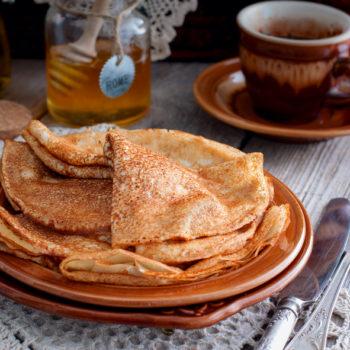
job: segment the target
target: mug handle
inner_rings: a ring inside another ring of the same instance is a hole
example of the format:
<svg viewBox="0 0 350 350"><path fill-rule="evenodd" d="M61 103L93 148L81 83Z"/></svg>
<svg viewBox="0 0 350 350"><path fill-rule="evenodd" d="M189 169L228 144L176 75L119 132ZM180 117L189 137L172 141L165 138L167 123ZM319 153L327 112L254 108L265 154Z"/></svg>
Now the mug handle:
<svg viewBox="0 0 350 350"><path fill-rule="evenodd" d="M333 66L331 74L336 83L330 90L327 94L327 97L325 103L326 105L335 106L341 106L350 105L350 57L338 57Z"/></svg>

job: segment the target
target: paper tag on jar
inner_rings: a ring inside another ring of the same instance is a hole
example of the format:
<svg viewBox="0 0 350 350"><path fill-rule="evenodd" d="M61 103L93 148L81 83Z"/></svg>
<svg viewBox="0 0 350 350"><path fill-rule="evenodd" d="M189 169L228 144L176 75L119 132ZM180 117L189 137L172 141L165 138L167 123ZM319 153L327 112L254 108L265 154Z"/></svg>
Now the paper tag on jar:
<svg viewBox="0 0 350 350"><path fill-rule="evenodd" d="M100 73L99 82L100 88L104 95L110 98L115 98L124 94L129 89L133 82L135 75L135 66L133 60L127 55L123 55L121 62L117 65L118 56L115 55L108 59L102 68Z"/></svg>

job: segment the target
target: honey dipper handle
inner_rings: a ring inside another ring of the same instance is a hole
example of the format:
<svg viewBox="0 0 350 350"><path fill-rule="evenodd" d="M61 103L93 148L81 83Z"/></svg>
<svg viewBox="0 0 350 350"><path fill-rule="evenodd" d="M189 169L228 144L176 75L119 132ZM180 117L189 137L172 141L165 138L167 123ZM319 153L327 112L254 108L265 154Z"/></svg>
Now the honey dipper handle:
<svg viewBox="0 0 350 350"><path fill-rule="evenodd" d="M95 46L98 35L102 27L104 19L95 15L108 15L109 5L110 7L111 0L95 0L92 9L92 15L88 16L83 34L73 45L84 51L92 56L96 56L96 50Z"/></svg>

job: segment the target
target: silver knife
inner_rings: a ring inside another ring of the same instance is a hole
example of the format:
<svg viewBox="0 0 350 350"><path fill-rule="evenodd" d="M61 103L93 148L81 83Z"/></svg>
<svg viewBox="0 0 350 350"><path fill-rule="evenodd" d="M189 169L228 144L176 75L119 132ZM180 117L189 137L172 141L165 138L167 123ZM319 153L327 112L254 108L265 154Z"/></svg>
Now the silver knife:
<svg viewBox="0 0 350 350"><path fill-rule="evenodd" d="M350 226L350 202L344 198L338 198L330 201L325 208L318 227L315 233L315 238L313 250L308 263L294 281L289 284L280 294L278 306L276 311L266 330L265 334L257 346L256 350L282 350L285 346L304 307L313 303L318 299L328 284L337 266L345 248L347 242Z"/></svg>
<svg viewBox="0 0 350 350"><path fill-rule="evenodd" d="M297 350L301 349L306 350L322 350L326 349L327 340L327 336L329 325L335 304L339 295L341 289L346 279L350 269L350 252L346 251L337 268L331 281L314 309L302 327L288 344L285 349L288 350Z"/></svg>

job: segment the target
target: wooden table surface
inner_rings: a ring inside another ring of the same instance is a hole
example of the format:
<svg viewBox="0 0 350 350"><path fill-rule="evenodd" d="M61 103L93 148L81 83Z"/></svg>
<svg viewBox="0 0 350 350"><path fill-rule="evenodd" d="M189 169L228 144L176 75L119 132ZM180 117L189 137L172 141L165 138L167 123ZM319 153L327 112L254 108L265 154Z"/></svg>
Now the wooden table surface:
<svg viewBox="0 0 350 350"><path fill-rule="evenodd" d="M192 85L197 75L208 66L202 63L172 63L162 62L153 64L152 108L148 116L131 128L141 128L146 127L176 129L182 130L196 134L237 147L246 152L260 151L265 154L265 167L273 174L289 186L302 201L315 225L323 208L330 199L336 197L345 197L350 198L350 137L337 138L322 142L305 144L290 144L277 142L265 139L253 134L237 129L213 119L196 104L192 91ZM45 94L45 85L44 62L33 60L18 60L13 63L13 76L11 85L5 97L25 104L36 111L42 111L42 104ZM52 121L47 116L43 120L51 125ZM350 288L350 277L346 283Z"/></svg>

